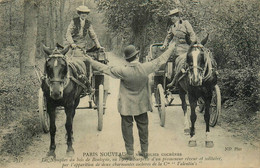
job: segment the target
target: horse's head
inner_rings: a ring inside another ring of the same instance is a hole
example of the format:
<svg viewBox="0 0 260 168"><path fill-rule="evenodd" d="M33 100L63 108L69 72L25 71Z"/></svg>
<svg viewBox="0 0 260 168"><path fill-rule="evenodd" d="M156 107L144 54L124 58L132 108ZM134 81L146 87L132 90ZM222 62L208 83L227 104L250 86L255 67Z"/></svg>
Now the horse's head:
<svg viewBox="0 0 260 168"><path fill-rule="evenodd" d="M202 40L201 44L196 44L191 46L188 51L187 55L187 59L186 59L188 67L188 73L190 84L190 85L195 86L201 86L204 77L205 71L205 60L203 48L203 45L207 42L208 36L203 40Z"/></svg>
<svg viewBox="0 0 260 168"><path fill-rule="evenodd" d="M46 80L45 80L50 90L50 97L56 100L61 99L63 96L63 91L66 86L68 83L68 64L66 60L65 54L68 52L69 48L70 47L60 50L57 48L56 48L53 50L50 49L44 46L43 47L44 52L47 54L45 65Z"/></svg>

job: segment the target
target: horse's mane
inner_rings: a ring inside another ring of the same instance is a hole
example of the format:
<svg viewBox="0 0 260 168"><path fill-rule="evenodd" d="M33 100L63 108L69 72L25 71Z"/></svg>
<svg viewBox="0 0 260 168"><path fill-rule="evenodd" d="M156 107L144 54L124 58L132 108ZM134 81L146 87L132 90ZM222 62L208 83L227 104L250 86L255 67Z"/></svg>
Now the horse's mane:
<svg viewBox="0 0 260 168"><path fill-rule="evenodd" d="M204 72L204 79L205 81L209 79L212 75L213 71L213 69L216 69L217 68L217 64L214 58L212 53L208 48L204 47L202 49L204 52L204 58L205 66L203 74Z"/></svg>

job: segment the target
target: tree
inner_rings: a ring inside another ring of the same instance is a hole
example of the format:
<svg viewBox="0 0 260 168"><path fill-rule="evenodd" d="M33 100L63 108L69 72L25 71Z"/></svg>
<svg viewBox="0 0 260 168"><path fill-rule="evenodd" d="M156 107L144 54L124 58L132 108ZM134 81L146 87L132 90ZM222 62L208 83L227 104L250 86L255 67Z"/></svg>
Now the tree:
<svg viewBox="0 0 260 168"><path fill-rule="evenodd" d="M115 36L122 38L122 43L123 47L129 44L135 44L140 50L142 56L146 55L145 53L149 44L156 42L161 42L166 35L167 29L167 25L168 19L164 16L166 16L168 11L177 5L170 0L139 0L135 1L121 0L105 1L107 0L100 0L98 4L100 10L105 12L105 15L108 28L110 28L112 32L115 32Z"/></svg>
<svg viewBox="0 0 260 168"><path fill-rule="evenodd" d="M21 54L20 57L20 74L23 75L33 75L33 68L35 65L36 42L37 36L37 21L38 7L36 3L36 0L24 0L24 29L23 40L24 38L22 49L23 49Z"/></svg>

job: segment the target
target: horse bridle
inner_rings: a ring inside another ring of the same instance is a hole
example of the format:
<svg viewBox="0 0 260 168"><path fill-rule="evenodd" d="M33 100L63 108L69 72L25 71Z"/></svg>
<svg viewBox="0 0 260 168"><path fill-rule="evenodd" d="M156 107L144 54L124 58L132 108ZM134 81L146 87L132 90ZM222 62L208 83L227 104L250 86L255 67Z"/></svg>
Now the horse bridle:
<svg viewBox="0 0 260 168"><path fill-rule="evenodd" d="M188 65L187 71L190 75L191 74L191 70L193 69L197 69L202 72L203 72L202 75L202 79L203 81L206 70L203 68L199 66L195 66L191 65L193 66ZM204 46L203 48L203 45L200 44L196 44L191 47L198 48L199 48L203 50ZM191 82L191 76L190 78L190 84ZM201 83L202 85L202 80Z"/></svg>
<svg viewBox="0 0 260 168"><path fill-rule="evenodd" d="M44 77L45 81L48 86L49 87L50 87L50 83L58 82L63 83L64 87L64 89L66 88L69 83L70 77L69 72L68 70L66 76L64 79L51 79L51 78L47 76L46 71ZM45 66L46 64L50 59L55 58L62 58L62 60L64 60L66 64L67 67L67 71L69 68L69 67L65 56L61 54L52 54L51 56L50 54L46 60Z"/></svg>

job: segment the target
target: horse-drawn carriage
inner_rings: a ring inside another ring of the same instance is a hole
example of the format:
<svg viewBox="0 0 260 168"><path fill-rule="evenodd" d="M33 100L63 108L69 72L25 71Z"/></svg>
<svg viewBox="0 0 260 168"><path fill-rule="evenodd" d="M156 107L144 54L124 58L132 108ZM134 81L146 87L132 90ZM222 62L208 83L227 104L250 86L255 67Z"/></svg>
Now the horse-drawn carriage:
<svg viewBox="0 0 260 168"><path fill-rule="evenodd" d="M105 82L105 78L104 74L94 71L90 65L84 59L84 54L89 51L94 59L102 63L106 64L108 61L104 51L100 52L93 49L86 51L82 48L78 47L83 53L82 58L76 58L66 55L70 48L70 46L64 48L58 45L54 50L44 46L43 49L46 54L44 69L44 73L43 75L39 69L35 71L41 83L41 87L39 90L39 111L42 128L45 133L50 132L51 140L49 151L47 155L54 157L56 156L55 151L56 147L55 142L56 124L55 126L56 110L58 108L63 107L66 114L66 121L65 126L67 133L66 135L67 139L67 154L70 155L74 154L74 150L72 146L73 134L73 120L81 98L84 96L89 95L91 101L89 101L89 106L85 107L81 107L81 109L90 109L92 108L97 109L98 117L98 130L101 131L103 126L103 116L105 109L106 99L108 92L108 87L103 85L108 85L108 82ZM95 106L92 105L92 100L95 104Z"/></svg>
<svg viewBox="0 0 260 168"><path fill-rule="evenodd" d="M166 109L164 109L168 106L181 106L184 104L179 104L173 103L174 97L173 99L173 94L176 94L176 91L174 91L167 87L167 83L168 85L172 79L174 75L173 68L175 66L173 60L170 58L167 62L167 63L161 66L158 71L157 71L150 76L150 80L151 90L155 97L155 105L158 109L160 120L160 125L163 127L165 124L166 113ZM212 97L210 105L210 119L209 123L212 127L216 125L218 119L221 112L221 97L220 90L218 86L219 85L215 85L213 91ZM164 44L160 43L155 43L150 46L150 50L147 59L147 61L151 61L159 56L164 52L159 48ZM204 102L202 98L198 98L198 104L197 111L203 112L205 105L204 107ZM180 81L182 77L188 76L188 71L182 68L182 73L183 75L177 80ZM186 102L184 105L185 106Z"/></svg>
<svg viewBox="0 0 260 168"><path fill-rule="evenodd" d="M108 80L107 82L108 77L101 73L95 70L94 71L90 64L89 66L90 70L91 87L94 92L92 93L86 93L81 95L81 98L87 96L89 96L89 102L88 106L84 107L78 107L75 109L95 109L97 110L98 122L98 130L101 131L103 127L103 114L105 114L106 104L106 99L108 95L107 84L108 86ZM38 92L38 100L39 114L42 128L45 133L49 132L50 122L49 116L47 112L46 102L46 98L42 90L42 88L40 88ZM92 48L86 51L85 52L82 48L78 47L80 49L81 49L84 54L88 54L90 56L94 59L102 63L107 64L108 60L106 55L104 51L100 51L95 48ZM83 88L85 93L87 90L85 84L78 80L72 77L70 79L78 85ZM41 73L41 72L39 68L38 67L35 71L38 78L41 83L46 77ZM58 109L63 109L63 106ZM95 105L92 104L93 101ZM74 56L74 52L73 50L73 54ZM99 102L104 102L102 103Z"/></svg>

